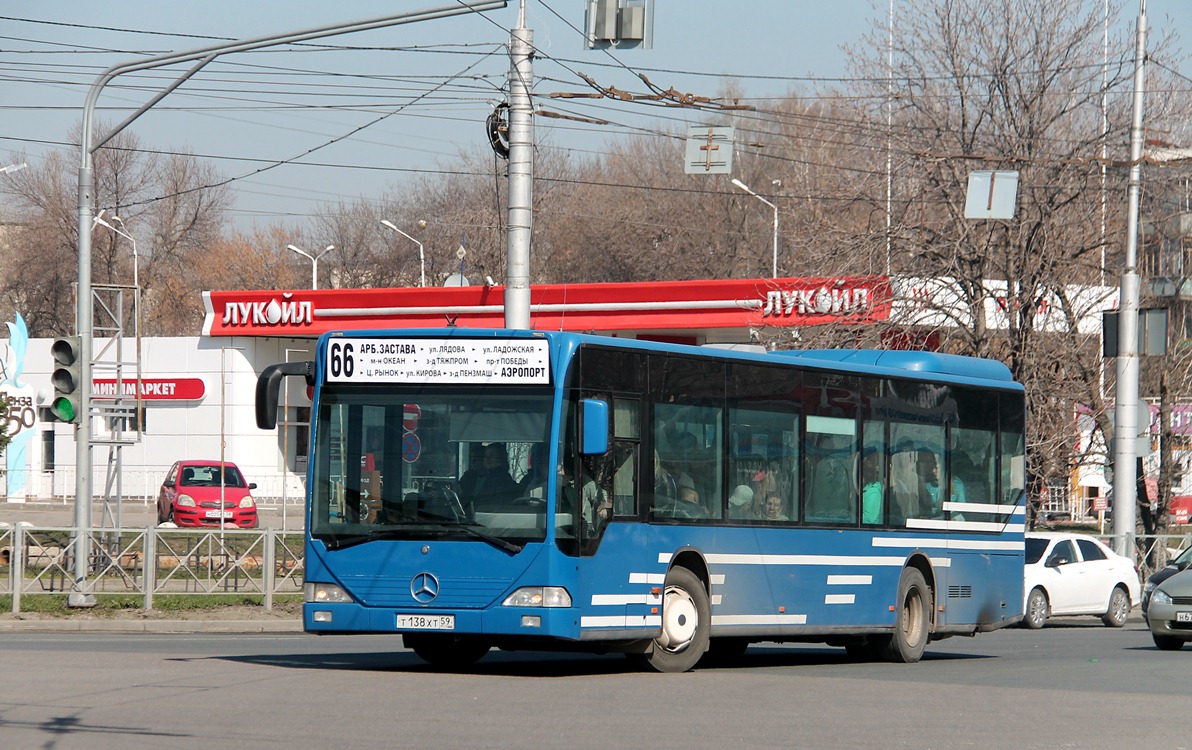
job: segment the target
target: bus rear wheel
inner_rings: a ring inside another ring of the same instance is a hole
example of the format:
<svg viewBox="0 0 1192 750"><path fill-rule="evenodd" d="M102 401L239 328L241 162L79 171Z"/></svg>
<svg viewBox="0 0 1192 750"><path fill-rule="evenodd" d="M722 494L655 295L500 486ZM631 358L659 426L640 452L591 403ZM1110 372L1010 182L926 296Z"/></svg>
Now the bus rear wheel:
<svg viewBox="0 0 1192 750"><path fill-rule="evenodd" d="M489 652L491 646L483 641L472 638L439 634L419 633L403 634L403 644L430 665L445 669L461 669L473 665Z"/></svg>
<svg viewBox="0 0 1192 750"><path fill-rule="evenodd" d="M710 624L710 606L708 596L703 584L697 576L686 568L675 567L667 575L662 598L662 631L654 641L651 653L630 655L633 660L641 666L660 672L684 672L692 669L708 649Z"/></svg>
<svg viewBox="0 0 1192 750"><path fill-rule="evenodd" d="M879 641L881 655L887 662L912 663L919 661L926 648L929 635L931 610L933 606L931 593L921 572L913 567L903 568L899 584L894 631Z"/></svg>

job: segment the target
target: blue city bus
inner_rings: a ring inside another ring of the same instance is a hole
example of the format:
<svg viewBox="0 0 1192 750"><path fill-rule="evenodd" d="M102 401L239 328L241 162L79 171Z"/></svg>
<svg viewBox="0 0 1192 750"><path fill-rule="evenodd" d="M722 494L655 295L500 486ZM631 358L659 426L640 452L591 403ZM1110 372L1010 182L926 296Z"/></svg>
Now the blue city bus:
<svg viewBox="0 0 1192 750"><path fill-rule="evenodd" d="M924 352L861 350L766 351L758 347L700 347L559 332L449 328L331 332L318 339L315 361L270 365L257 383L257 422L265 430L275 427L279 388L286 375L301 375L314 387L306 528L304 629L316 634L397 633L420 658L444 668L469 666L492 649L621 652L644 667L665 672L688 671L702 659L733 660L755 642L811 642L843 647L853 658L916 662L931 640L999 629L1022 617L1025 486L1025 392L1000 362Z"/></svg>

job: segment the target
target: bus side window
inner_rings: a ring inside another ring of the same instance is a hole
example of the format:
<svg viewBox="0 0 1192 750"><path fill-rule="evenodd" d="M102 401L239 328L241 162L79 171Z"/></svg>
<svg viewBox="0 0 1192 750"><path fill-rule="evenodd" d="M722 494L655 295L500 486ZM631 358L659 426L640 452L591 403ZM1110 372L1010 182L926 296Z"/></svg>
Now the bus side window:
<svg viewBox="0 0 1192 750"><path fill-rule="evenodd" d="M862 508L861 521L863 525L872 526L882 525L884 521L886 486L885 470L886 466L884 424L880 422L870 422L864 426L864 443L862 455L861 488L861 496Z"/></svg>
<svg viewBox="0 0 1192 750"><path fill-rule="evenodd" d="M640 418L641 402L638 398L613 397L613 443L612 448L613 468L612 487L614 516L635 516L639 513L637 490L640 460Z"/></svg>
<svg viewBox="0 0 1192 750"><path fill-rule="evenodd" d="M615 466L613 480L614 512L617 516L637 515L637 503L636 486L638 471L638 465L637 444L628 442L616 442L614 448L614 460Z"/></svg>
<svg viewBox="0 0 1192 750"><path fill-rule="evenodd" d="M806 474L808 482L806 520L810 522L831 522L856 523L856 420L851 418L808 416L806 420L807 429L806 433L807 441L804 452L807 460Z"/></svg>

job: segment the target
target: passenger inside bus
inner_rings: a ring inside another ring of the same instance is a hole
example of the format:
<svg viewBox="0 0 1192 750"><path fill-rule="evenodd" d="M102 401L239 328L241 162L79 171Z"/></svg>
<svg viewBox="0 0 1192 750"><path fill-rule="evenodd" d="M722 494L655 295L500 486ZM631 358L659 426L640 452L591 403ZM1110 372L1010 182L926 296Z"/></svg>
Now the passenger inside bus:
<svg viewBox="0 0 1192 750"><path fill-rule="evenodd" d="M737 520L748 520L753 519L754 515L753 511L754 491L747 485L742 484L734 488L729 498L729 518Z"/></svg>
<svg viewBox="0 0 1192 750"><path fill-rule="evenodd" d="M940 482L939 460L933 451L922 450L917 453L917 466L920 479L919 500L919 510L928 517L942 517L942 496Z"/></svg>
<svg viewBox="0 0 1192 750"><path fill-rule="evenodd" d="M778 521L789 521L789 517L784 511L784 502L780 495L776 492L770 492L765 499L762 508L761 520L769 521L773 522Z"/></svg>
<svg viewBox="0 0 1192 750"><path fill-rule="evenodd" d="M545 498L546 487L549 477L549 452L545 443L535 443L532 447L529 455L527 473L518 483L519 487L519 496L524 497Z"/></svg>
<svg viewBox="0 0 1192 750"><path fill-rule="evenodd" d="M679 496L675 514L677 517L694 518L705 518L709 517L709 513L702 503L699 494L693 487L681 486L679 489Z"/></svg>
<svg viewBox="0 0 1192 750"><path fill-rule="evenodd" d="M508 455L504 443L490 443L484 446L483 459L480 466L469 468L460 479L460 495L464 502L471 504L474 509L481 510L504 504L516 498L519 493L519 487L510 474L508 466Z"/></svg>
<svg viewBox="0 0 1192 750"><path fill-rule="evenodd" d="M884 487L882 481L882 455L875 451L869 451L864 458L862 468L862 523L868 525L882 524L883 516Z"/></svg>

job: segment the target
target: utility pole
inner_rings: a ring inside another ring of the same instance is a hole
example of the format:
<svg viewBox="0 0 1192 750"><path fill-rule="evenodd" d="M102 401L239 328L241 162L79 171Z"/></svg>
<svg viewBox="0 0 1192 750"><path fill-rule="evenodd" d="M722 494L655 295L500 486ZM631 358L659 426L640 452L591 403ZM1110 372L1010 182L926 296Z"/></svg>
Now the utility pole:
<svg viewBox="0 0 1192 750"><path fill-rule="evenodd" d="M532 231L533 155L534 141L531 93L533 82L533 34L525 25L525 0L521 0L517 25L512 31L510 46L511 66L509 74L510 96L509 119L509 195L506 284L505 293L505 327L524 331L530 328L530 306L529 267Z"/></svg>
<svg viewBox="0 0 1192 750"><path fill-rule="evenodd" d="M1118 325L1118 349L1116 361L1113 524L1114 550L1136 561L1135 545L1137 498L1137 439L1140 429L1138 422L1139 406L1139 359L1137 335L1139 311L1140 285L1137 267L1141 179L1141 163L1143 151L1143 117L1147 23L1145 0L1141 0L1137 25L1132 128L1131 133L1131 166L1129 171L1127 231L1125 263L1121 279Z"/></svg>

